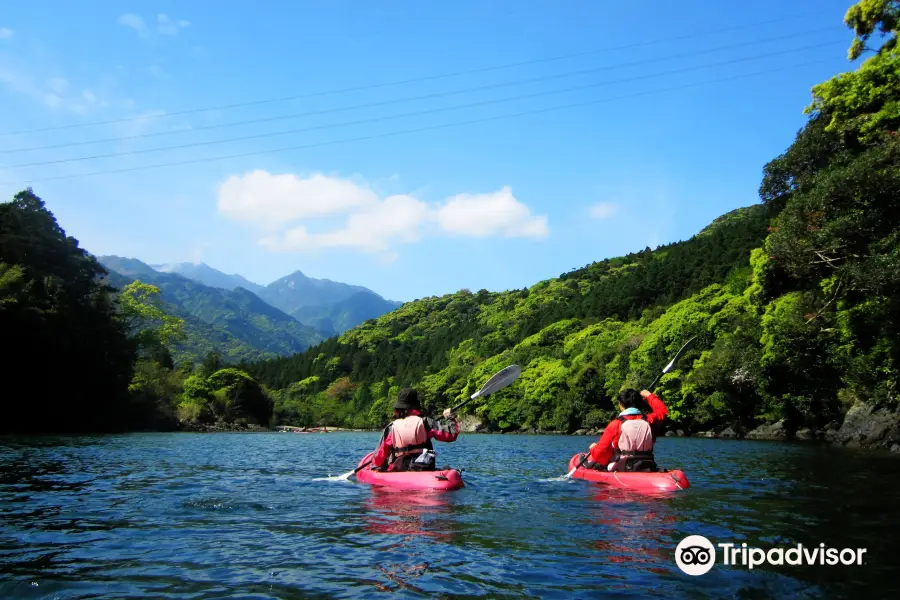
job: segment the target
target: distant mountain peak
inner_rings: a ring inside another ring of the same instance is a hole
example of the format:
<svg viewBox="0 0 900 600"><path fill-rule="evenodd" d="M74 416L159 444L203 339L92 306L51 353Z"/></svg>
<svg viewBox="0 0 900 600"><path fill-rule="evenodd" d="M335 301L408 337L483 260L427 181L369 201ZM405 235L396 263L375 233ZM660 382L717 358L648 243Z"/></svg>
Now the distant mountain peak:
<svg viewBox="0 0 900 600"><path fill-rule="evenodd" d="M160 264L152 264L151 267L161 272L178 272L179 269L188 268L201 268L199 267L207 268L211 268L202 261L181 261L183 262Z"/></svg>
<svg viewBox="0 0 900 600"><path fill-rule="evenodd" d="M402 303L384 299L377 293L363 286L310 277L298 270L265 286L250 281L238 274L227 274L212 267L201 261L149 265L136 259L109 256L98 258L109 267L124 275L149 278L162 274L184 278L209 287L232 292L244 290L286 314L298 319L302 323L330 333L340 333L361 323L366 319L378 316L399 307Z"/></svg>

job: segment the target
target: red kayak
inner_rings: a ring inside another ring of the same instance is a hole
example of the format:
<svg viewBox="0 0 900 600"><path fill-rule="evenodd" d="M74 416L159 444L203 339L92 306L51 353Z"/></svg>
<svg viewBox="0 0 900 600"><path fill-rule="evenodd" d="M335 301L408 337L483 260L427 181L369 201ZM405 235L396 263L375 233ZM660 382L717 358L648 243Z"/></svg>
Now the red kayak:
<svg viewBox="0 0 900 600"><path fill-rule="evenodd" d="M611 487L631 489L640 492L665 492L683 490L689 488L690 484L682 471L678 470L659 472L618 472L602 471L580 467L573 473L572 478L581 479L607 485ZM571 471L583 459L584 453L574 455L569 463L568 470Z"/></svg>
<svg viewBox="0 0 900 600"><path fill-rule="evenodd" d="M465 486L460 473L457 469L451 469L435 471L420 471L384 472L373 470L368 465L356 472L356 477L359 481L388 488L398 491L409 490L430 490L441 491L458 489ZM373 453L369 453L358 463L358 467L370 459Z"/></svg>

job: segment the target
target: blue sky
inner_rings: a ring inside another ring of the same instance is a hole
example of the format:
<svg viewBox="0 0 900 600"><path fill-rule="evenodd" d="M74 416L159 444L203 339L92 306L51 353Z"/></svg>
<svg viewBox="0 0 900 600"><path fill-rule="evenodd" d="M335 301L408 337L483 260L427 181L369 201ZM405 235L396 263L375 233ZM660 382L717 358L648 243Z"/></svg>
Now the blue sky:
<svg viewBox="0 0 900 600"><path fill-rule="evenodd" d="M150 263L202 260L211 266L265 284L294 271L367 286L386 297L404 301L466 289L519 289L599 259L688 238L724 212L755 203L763 165L783 151L803 124L812 85L856 66L845 59L852 36L841 20L850 3L818 0L739 2L367 2L48 2L7 3L0 13L0 134L0 199L32 185L65 229L93 253L135 257Z"/></svg>

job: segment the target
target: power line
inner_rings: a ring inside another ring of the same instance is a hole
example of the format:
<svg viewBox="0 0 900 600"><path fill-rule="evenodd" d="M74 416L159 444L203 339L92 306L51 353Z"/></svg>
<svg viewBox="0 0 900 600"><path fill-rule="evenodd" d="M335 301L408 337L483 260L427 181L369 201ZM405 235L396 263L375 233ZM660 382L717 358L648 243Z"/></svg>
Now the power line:
<svg viewBox="0 0 900 600"><path fill-rule="evenodd" d="M411 78L403 80L303 94L286 97L251 101L211 107L184 110L157 115L149 115L51 127L0 133L0 137L112 124L155 118L175 116L265 104L282 102L351 92L368 90L479 73L581 57L618 50L623 50L705 36L805 18L809 18L810 14L799 14L793 16L705 31L619 46L598 49L544 58L453 72L449 73Z"/></svg>
<svg viewBox="0 0 900 600"><path fill-rule="evenodd" d="M357 120L274 132L168 146L102 154L72 158L8 165L0 168L8 169L50 165L157 152L176 150L288 135L298 133L358 125L458 110L545 96L646 79L749 61L827 46L836 43L833 41L787 50L672 70L665 72L627 78L547 91L445 107Z"/></svg>
<svg viewBox="0 0 900 600"><path fill-rule="evenodd" d="M474 87L376 102L268 117L191 128L186 131L174 131L154 132L137 135L112 137L94 140L73 142L28 148L0 150L0 154L39 151L94 144L124 141L212 130L245 125L279 121L303 117L322 115L444 97L545 81L650 63L659 62L663 60L672 60L760 44L819 33L833 28L825 27L798 33L729 45L680 54L597 67L520 80L497 83Z"/></svg>
<svg viewBox="0 0 900 600"><path fill-rule="evenodd" d="M833 59L820 59L794 65L700 82L632 94L513 113L436 125L358 137L266 150L211 157L117 169L51 177L47 178L5 182L0 182L0 185L19 185L41 182L137 171L210 162L313 148L410 134L512 118L580 107L649 95L712 84L781 71L828 62Z"/></svg>

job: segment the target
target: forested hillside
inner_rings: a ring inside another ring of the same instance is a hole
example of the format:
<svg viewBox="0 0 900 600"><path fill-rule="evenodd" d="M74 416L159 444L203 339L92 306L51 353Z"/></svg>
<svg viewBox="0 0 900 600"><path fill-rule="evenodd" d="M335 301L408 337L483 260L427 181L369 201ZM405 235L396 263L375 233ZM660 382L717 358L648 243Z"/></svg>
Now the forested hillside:
<svg viewBox="0 0 900 600"><path fill-rule="evenodd" d="M341 333L369 319L380 316L400 306L401 302L387 300L367 288L329 280L311 278L298 271L274 281L265 287L251 282L239 275L229 275L201 263L178 263L169 265L156 265L151 268L159 272L177 274L210 287L236 292L239 287L248 290L267 303L327 337Z"/></svg>
<svg viewBox="0 0 900 600"><path fill-rule="evenodd" d="M399 307L402 303L385 299L365 287L322 279L311 278L298 271L268 284L260 294L263 299L303 323L331 335L343 332L371 318L378 317Z"/></svg>
<svg viewBox="0 0 900 600"><path fill-rule="evenodd" d="M331 336L339 334L352 328L368 320L373 319L390 312L402 305L402 303L389 301L372 292L366 291L358 292L347 298L332 304L324 305L303 306L294 310L290 314L299 321Z"/></svg>
<svg viewBox="0 0 900 600"><path fill-rule="evenodd" d="M852 7L846 19L858 36L850 52L855 60L874 31L887 32L888 40L854 72L844 73L814 88L808 122L785 153L766 164L760 191L762 204L731 213L688 241L597 263L523 290L497 293L467 291L408 303L396 311L292 357L244 366L276 391L276 417L282 421L300 423L327 420L356 425L384 423L399 387L415 385L433 410L466 398L491 374L509 363L520 363L524 372L514 386L467 406L496 429L572 430L603 424L612 415L613 399L623 387L647 385L688 337L698 336L696 343L675 368L661 379L657 390L669 406L672 425L690 430L729 428L740 430L780 419L789 432L801 427L819 427L839 418L858 400L895 407L900 340L900 230L896 207L900 193L900 142L895 131L900 120L900 60L895 48L898 3L878 0Z"/></svg>
<svg viewBox="0 0 900 600"><path fill-rule="evenodd" d="M162 273L138 260L111 256L102 256L98 259L110 272L110 283L117 289L136 279L158 286L167 312L184 319L186 324L186 336L172 348L176 361L197 362L210 352L218 352L225 360L233 362L292 354L303 350L312 344L322 341L327 335L311 327L306 326L242 288L231 290L211 287L175 273Z"/></svg>
<svg viewBox="0 0 900 600"><path fill-rule="evenodd" d="M751 281L750 252L764 242L768 225L765 207L759 205L730 213L688 241L598 262L527 289L500 293L462 291L457 294L421 299L298 355L243 367L280 392L279 416L290 421L322 411L352 426L375 426L386 418L387 403L403 385L416 385L433 408L461 400L494 371L514 362L523 366L522 380L508 391L488 399L476 412L498 429L530 428L568 431L601 422L613 396L628 376L641 375L646 384L670 347L680 345L716 307L741 294ZM694 313L669 325L677 330L660 332L655 342L642 345L646 366L638 373L629 368L629 357L645 338L680 313ZM290 411L306 404L311 405L295 416ZM683 303L667 310L675 302L685 299Z"/></svg>
<svg viewBox="0 0 900 600"><path fill-rule="evenodd" d="M289 357L258 361L233 344L272 344L286 352L317 341L311 331L245 290L215 290L175 275L158 273L142 263L117 264L134 282L116 278L61 228L42 200L29 189L0 205L0 329L8 356L0 366L9 382L25 381L30 387L3 393L4 431L160 429L205 423L383 426L400 387L415 385L429 408L440 409L464 399L497 370L513 362L523 367L516 384L466 406L492 428L570 431L603 425L612 415L615 395L624 387L647 385L687 339L697 336L691 350L660 381L656 390L669 406L671 426L692 431L729 428L738 431L778 420L787 432L834 422L859 402L896 410L900 345L900 220L896 208L900 194L900 59L895 44L900 1L868 0L848 10L846 22L857 33L849 57L857 60L874 32L886 33L886 41L854 70L814 87L808 120L788 150L765 165L758 204L726 214L689 240L594 263L527 288L499 293L463 291L413 302ZM296 273L276 286L287 303L302 285L334 288ZM213 350L247 360L229 368ZM172 360L189 349L201 364ZM350 289L347 309L364 318Z"/></svg>
<svg viewBox="0 0 900 600"><path fill-rule="evenodd" d="M199 323L195 336L212 330L197 318L183 319L166 310L172 307L160 299L160 287L111 273L61 228L42 200L29 189L18 193L10 202L0 203L0 328L6 353L1 367L8 389L0 398L4 413L0 433L103 432L141 429L166 430L212 423L229 426L268 425L272 416L273 400L250 375L222 364L217 353L209 353L199 365L186 360L176 367L171 350L179 347ZM239 308L275 310L246 292L230 302ZM148 267L139 263L130 265L142 277ZM214 344L215 338L203 342Z"/></svg>

